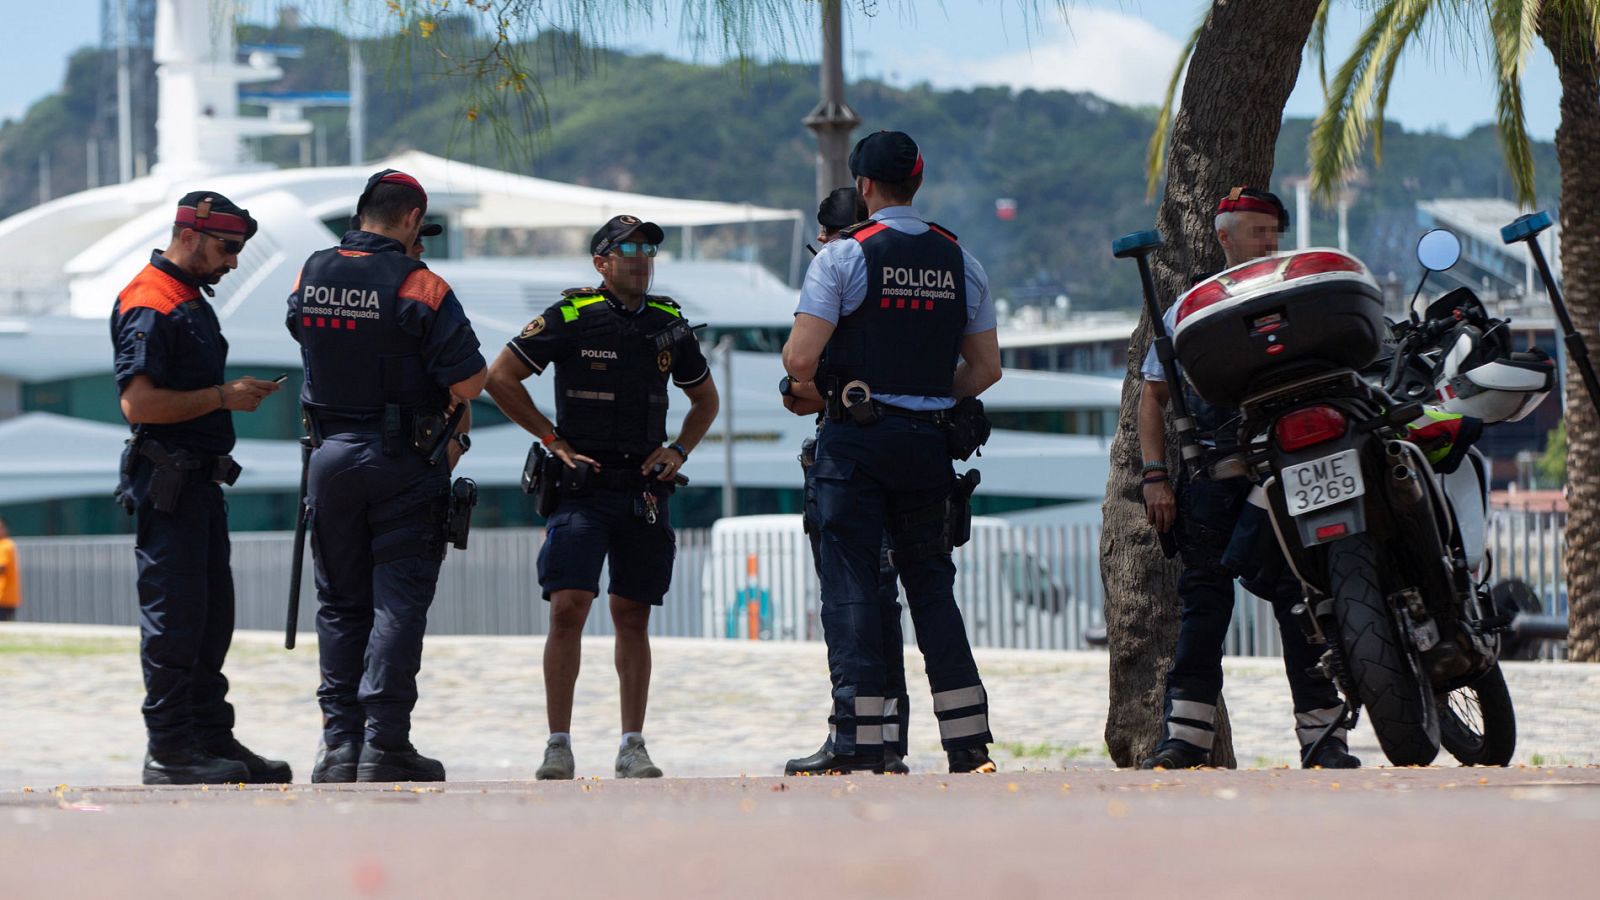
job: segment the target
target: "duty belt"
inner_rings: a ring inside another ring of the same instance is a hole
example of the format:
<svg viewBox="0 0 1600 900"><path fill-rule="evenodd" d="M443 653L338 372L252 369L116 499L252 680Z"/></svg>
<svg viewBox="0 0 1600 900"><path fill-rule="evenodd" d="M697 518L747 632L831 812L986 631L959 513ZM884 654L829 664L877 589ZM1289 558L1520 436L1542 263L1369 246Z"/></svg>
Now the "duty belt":
<svg viewBox="0 0 1600 900"><path fill-rule="evenodd" d="M653 477L647 476L632 468L608 469L590 472L587 483L590 488L630 492L643 490L652 483L664 488L670 483L660 481Z"/></svg>

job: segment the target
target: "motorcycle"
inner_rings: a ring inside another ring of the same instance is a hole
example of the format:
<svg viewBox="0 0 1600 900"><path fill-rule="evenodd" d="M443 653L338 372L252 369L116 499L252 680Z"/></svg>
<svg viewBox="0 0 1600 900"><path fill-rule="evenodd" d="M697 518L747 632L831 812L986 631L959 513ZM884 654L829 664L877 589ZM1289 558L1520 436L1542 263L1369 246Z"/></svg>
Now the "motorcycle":
<svg viewBox="0 0 1600 900"><path fill-rule="evenodd" d="M1256 482L1251 503L1265 511L1266 534L1306 592L1294 613L1309 642L1324 649L1317 670L1345 696L1345 714L1323 734L1353 726L1364 707L1385 755L1396 765L1427 765L1443 747L1465 764L1505 765L1515 749L1515 713L1499 667L1500 636L1509 624L1489 597L1490 561L1485 549L1488 481L1486 460L1468 446L1476 422L1515 421L1531 412L1554 384L1554 368L1544 355L1510 353L1505 322L1491 318L1470 290L1455 290L1399 324L1385 320L1378 285L1359 259L1341 251L1316 248L1253 261L1201 281L1178 299L1172 350L1190 384L1207 401L1239 409L1236 445L1198 452L1185 445L1185 461L1199 477L1247 477ZM1459 242L1448 232L1434 231L1418 242L1425 275L1451 268L1459 256Z"/></svg>

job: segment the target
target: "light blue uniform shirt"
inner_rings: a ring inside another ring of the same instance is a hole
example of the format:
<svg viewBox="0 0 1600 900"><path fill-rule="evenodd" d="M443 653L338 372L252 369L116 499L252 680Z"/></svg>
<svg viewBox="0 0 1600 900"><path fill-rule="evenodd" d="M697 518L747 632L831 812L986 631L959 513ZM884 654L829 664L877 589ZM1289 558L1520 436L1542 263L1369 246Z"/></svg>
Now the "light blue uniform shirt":
<svg viewBox="0 0 1600 900"><path fill-rule="evenodd" d="M1162 382L1167 381L1165 371L1161 364L1157 355L1153 338L1141 367L1141 373L1144 380ZM1175 334L1178 306L1175 302L1166 312L1163 317L1166 333L1170 336Z"/></svg>
<svg viewBox="0 0 1600 900"><path fill-rule="evenodd" d="M837 326L841 318L856 311L865 299L868 285L868 273L863 249L856 240L840 239L826 244L812 262L807 272L796 312L815 316ZM996 316L985 273L980 263L963 248L966 301L968 323L963 333L968 335L996 329ZM919 235L928 231L928 224L909 205L880 209L871 218L902 233ZM886 394L873 395L885 403L912 410L947 410L955 405L955 398Z"/></svg>

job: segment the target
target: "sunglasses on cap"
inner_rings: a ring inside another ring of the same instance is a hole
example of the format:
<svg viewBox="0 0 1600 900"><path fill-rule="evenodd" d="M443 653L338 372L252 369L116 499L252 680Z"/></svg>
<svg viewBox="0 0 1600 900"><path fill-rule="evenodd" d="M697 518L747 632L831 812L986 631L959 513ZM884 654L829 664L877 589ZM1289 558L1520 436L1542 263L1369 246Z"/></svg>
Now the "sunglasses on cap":
<svg viewBox="0 0 1600 900"><path fill-rule="evenodd" d="M613 245L607 253L614 253L623 257L641 257L652 258L657 255L658 245L652 243L633 241L624 241Z"/></svg>
<svg viewBox="0 0 1600 900"><path fill-rule="evenodd" d="M197 233L213 239L220 243L224 252L230 255L236 255L242 252L245 245L245 241L229 238L225 238L219 235L206 231L198 229L191 229Z"/></svg>

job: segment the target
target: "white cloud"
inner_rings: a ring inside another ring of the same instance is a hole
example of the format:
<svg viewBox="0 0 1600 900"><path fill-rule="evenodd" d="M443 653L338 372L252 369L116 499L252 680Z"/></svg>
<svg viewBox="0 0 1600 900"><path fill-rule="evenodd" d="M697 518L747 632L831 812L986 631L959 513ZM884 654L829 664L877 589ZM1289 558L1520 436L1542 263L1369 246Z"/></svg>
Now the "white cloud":
<svg viewBox="0 0 1600 900"><path fill-rule="evenodd" d="M937 86L956 87L1003 85L1015 88L1054 89L1088 92L1121 104L1158 105L1183 45L1143 18L1109 10L1076 6L1069 10L1065 22L1057 21L1028 46L983 58L967 60L940 59L938 65L929 65L931 54L901 55L896 61L901 72L927 73L928 80Z"/></svg>

